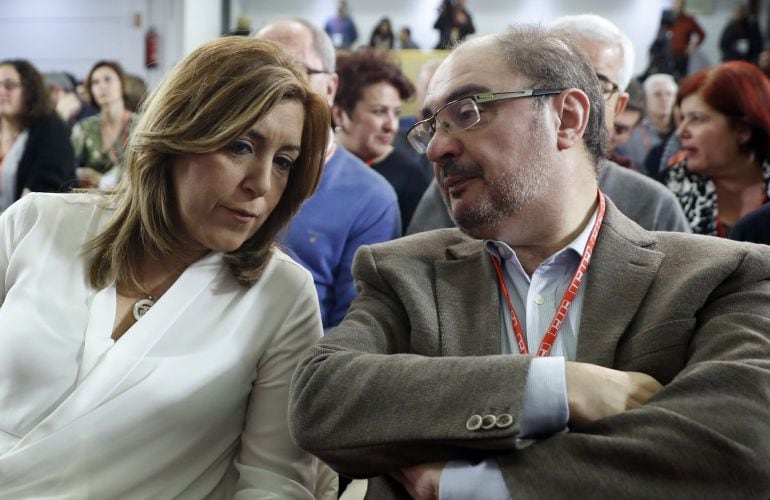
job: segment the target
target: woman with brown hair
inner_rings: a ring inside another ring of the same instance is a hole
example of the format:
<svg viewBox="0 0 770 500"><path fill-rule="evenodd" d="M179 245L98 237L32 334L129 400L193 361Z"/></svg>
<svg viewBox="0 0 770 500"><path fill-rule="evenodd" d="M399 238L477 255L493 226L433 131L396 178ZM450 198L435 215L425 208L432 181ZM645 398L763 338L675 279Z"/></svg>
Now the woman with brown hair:
<svg viewBox="0 0 770 500"><path fill-rule="evenodd" d="M388 180L396 192L401 215L402 231L406 229L417 205L431 179L414 157L394 148L393 143L398 130L402 101L413 97L415 90L413 85L386 53L367 48L337 57L337 73L339 77L339 87L335 96L332 111L337 142L361 159Z"/></svg>
<svg viewBox="0 0 770 500"><path fill-rule="evenodd" d="M120 64L114 61L103 60L96 63L89 72L84 84L85 89L91 103L99 109L99 114L82 119L73 129L71 138L77 161L77 174L82 186L115 187L125 167L129 138L138 118L127 106L128 96L127 78Z"/></svg>
<svg viewBox="0 0 770 500"><path fill-rule="evenodd" d="M313 498L316 460L294 445L287 431L288 384L299 353L323 334L312 276L275 247L274 239L318 183L328 137L329 111L323 99L310 90L303 70L271 42L242 37L227 37L208 42L177 64L150 98L132 139L125 174L115 192L27 196L0 216L0 396L0 497L35 498L56 494L76 498L231 498L236 493L251 498Z"/></svg>
<svg viewBox="0 0 770 500"><path fill-rule="evenodd" d="M15 59L0 61L0 213L27 192L44 192L67 191L71 186L75 178L73 150L69 142L67 128L54 112L43 77L31 63L25 60Z"/></svg>

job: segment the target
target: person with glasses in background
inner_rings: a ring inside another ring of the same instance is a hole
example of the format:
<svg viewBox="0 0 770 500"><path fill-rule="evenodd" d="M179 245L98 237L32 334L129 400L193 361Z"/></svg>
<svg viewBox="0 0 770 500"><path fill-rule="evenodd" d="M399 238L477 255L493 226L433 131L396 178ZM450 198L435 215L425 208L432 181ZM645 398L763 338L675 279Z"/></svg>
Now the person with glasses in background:
<svg viewBox="0 0 770 500"><path fill-rule="evenodd" d="M618 151L622 154L630 157L634 163L640 167L640 171L646 175L653 177L657 177L657 172L648 170L645 165L652 165L652 161L648 163L647 157L652 149L668 140L675 130L674 111L678 86L672 75L660 73L656 73L647 77L643 82L646 108L643 120L635 129L626 143L618 147Z"/></svg>
<svg viewBox="0 0 770 500"><path fill-rule="evenodd" d="M55 112L43 77L29 61L18 59L0 60L0 213L27 192L49 192L68 191L75 183L74 154L69 139L68 129Z"/></svg>
<svg viewBox="0 0 770 500"><path fill-rule="evenodd" d="M345 474L369 478L367 497L435 499L582 498L676 498L715 497L768 498L770 488L770 252L764 247L680 233L646 231L622 214L597 185L596 177L608 140L603 111L605 100L594 66L570 38L538 26L517 25L504 34L484 36L462 44L445 59L431 81L425 106L431 113L409 131L410 142L434 161L439 186L459 229L427 232L359 249L353 269L361 293L342 323L305 352L292 381L290 431L298 444ZM730 411L714 411L729 400Z"/></svg>
<svg viewBox="0 0 770 500"><path fill-rule="evenodd" d="M604 110L604 122L608 133L613 129L616 116L624 111L629 99L626 89L630 82L634 63L634 50L629 38L607 19L594 15L563 16L552 23L551 28L566 37L572 38L588 56L599 79L606 104ZM608 160L603 160L598 165L598 183L603 192L610 197L622 213L646 229L689 232L687 221L677 200L672 193L659 183ZM441 195L439 187L434 180L426 191L416 209L406 234L444 227L455 227Z"/></svg>
<svg viewBox="0 0 770 500"><path fill-rule="evenodd" d="M326 161L317 190L303 205L291 223L283 239L283 244L296 259L312 273L321 305L323 324L325 329L335 326L341 321L356 294L351 271L354 254L361 245L386 241L401 236L400 215L396 193L386 179L337 142L332 133L326 152ZM333 105L339 84L339 78L335 70L335 51L331 40L326 33L303 19L294 18L272 22L260 29L255 36L277 42L306 69L312 89L324 97L329 106Z"/></svg>

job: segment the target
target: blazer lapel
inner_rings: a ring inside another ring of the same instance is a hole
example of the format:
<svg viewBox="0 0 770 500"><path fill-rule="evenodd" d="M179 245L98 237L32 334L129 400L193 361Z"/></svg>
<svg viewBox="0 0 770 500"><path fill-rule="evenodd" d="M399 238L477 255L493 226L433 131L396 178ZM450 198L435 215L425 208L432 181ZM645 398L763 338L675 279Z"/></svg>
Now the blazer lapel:
<svg viewBox="0 0 770 500"><path fill-rule="evenodd" d="M586 362L608 367L612 366L618 341L629 325L659 268L664 254L653 249L655 241L650 233L637 226L627 218L608 200L607 212L586 277L586 287L577 348L577 361Z"/></svg>
<svg viewBox="0 0 770 500"><path fill-rule="evenodd" d="M159 340L165 336L181 314L187 310L196 297L211 286L221 266L221 253L212 253L190 266L185 271L153 308L149 310L140 322L135 323L113 347L103 355L90 372L82 377L82 381L62 403L16 444L13 450L18 450L42 438L67 425L100 406L129 375ZM114 291L103 290L98 293L111 293L114 300ZM114 315L114 302L109 305ZM102 300L101 307L108 307ZM111 328L111 320L105 324Z"/></svg>
<svg viewBox="0 0 770 500"><path fill-rule="evenodd" d="M442 356L474 356L499 354L501 350L501 332L499 302L496 278L487 254L483 249L481 240L471 240L449 247L447 260L434 263L436 280L435 284Z"/></svg>

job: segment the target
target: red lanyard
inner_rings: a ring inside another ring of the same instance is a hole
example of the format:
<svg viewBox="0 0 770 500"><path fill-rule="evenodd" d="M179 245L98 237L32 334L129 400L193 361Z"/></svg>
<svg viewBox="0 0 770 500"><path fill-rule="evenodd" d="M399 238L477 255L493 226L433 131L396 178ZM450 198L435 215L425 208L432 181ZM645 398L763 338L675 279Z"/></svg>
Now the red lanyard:
<svg viewBox="0 0 770 500"><path fill-rule="evenodd" d="M555 313L554 317L541 342L537 355L543 357L548 355L569 309L577 294L584 276L587 271L605 212L605 201L601 192L597 188L599 204L597 216L587 242L580 262L564 294L560 304ZM529 350L516 313L511 302L509 292L503 276L499 258L491 256L492 262L495 268L502 291L507 303L514 333L521 354L529 354Z"/></svg>

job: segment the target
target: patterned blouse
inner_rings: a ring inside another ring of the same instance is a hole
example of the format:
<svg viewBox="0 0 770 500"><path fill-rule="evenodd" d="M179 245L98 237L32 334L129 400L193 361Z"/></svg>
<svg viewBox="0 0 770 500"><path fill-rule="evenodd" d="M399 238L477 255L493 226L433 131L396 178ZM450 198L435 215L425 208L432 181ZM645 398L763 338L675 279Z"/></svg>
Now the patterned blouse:
<svg viewBox="0 0 770 500"><path fill-rule="evenodd" d="M664 183L677 197L692 230L696 234L723 236L729 236L720 231L718 219L718 203L715 186L711 180L687 170L687 160L685 159L670 168L665 174ZM765 203L770 195L770 162L765 162L762 166L763 177L765 185Z"/></svg>
<svg viewBox="0 0 770 500"><path fill-rule="evenodd" d="M138 115L129 112L128 119L119 136L109 151L103 151L100 126L100 114L88 117L76 123L72 130L71 139L78 167L89 167L103 174L115 167L123 168L128 150L127 146L129 137L138 119Z"/></svg>

